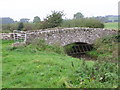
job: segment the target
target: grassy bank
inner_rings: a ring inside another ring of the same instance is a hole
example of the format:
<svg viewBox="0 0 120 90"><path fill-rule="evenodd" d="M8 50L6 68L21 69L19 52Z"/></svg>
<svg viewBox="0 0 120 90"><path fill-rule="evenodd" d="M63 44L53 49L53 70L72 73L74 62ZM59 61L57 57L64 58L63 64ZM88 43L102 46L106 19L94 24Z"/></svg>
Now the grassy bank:
<svg viewBox="0 0 120 90"><path fill-rule="evenodd" d="M116 88L118 83L117 80L117 65L113 63L99 63L91 61L86 61L74 58L67 56L64 54L59 54L54 50L52 51L49 49L40 50L35 48L31 48L31 46L17 47L18 48L12 47L11 48L11 43L12 45L13 41L8 41L4 40L2 43L3 47L2 49L2 53L3 61L2 59L3 65L3 72L2 76L3 80L3 84L2 87L5 88L51 88L97 88Z"/></svg>

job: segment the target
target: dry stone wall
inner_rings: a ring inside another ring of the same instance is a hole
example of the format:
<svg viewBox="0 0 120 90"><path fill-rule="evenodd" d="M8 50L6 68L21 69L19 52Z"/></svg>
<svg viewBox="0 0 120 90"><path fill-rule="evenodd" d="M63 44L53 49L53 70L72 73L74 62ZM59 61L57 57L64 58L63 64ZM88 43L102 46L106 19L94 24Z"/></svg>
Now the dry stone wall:
<svg viewBox="0 0 120 90"><path fill-rule="evenodd" d="M7 40L13 40L14 39L14 35L13 37L14 33L0 33L0 39Z"/></svg>

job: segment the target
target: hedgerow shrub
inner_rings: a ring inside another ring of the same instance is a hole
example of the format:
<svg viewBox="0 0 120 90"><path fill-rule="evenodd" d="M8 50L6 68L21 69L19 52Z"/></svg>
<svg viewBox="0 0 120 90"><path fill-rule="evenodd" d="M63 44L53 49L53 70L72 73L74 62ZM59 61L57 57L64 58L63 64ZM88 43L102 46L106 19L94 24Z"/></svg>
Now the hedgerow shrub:
<svg viewBox="0 0 120 90"><path fill-rule="evenodd" d="M79 19L65 20L62 19L63 13L61 12L53 12L53 14L48 16L45 20L38 23L22 23L24 24L24 28L22 28L23 31L34 30L44 29L48 28L61 27L82 27L97 28L104 28L104 24L101 22L95 19L91 18L83 18ZM13 30L17 30L18 28L19 23L14 23L12 24L3 24L2 27L2 32L13 32Z"/></svg>
<svg viewBox="0 0 120 90"><path fill-rule="evenodd" d="M41 23L23 23L24 27L23 29L22 27L22 31L35 30L41 29ZM12 30L17 30L18 28L19 23L15 23L13 24L3 24L2 27L2 32L4 33L9 32L7 33L12 32L14 31Z"/></svg>
<svg viewBox="0 0 120 90"><path fill-rule="evenodd" d="M85 20L85 27L94 28L104 28L104 24L100 21L92 18L89 18Z"/></svg>
<svg viewBox="0 0 120 90"><path fill-rule="evenodd" d="M13 32L13 30L17 30L18 24L16 23L12 24L2 24L2 32Z"/></svg>
<svg viewBox="0 0 120 90"><path fill-rule="evenodd" d="M61 26L64 27L83 27L96 28L104 28L104 24L100 21L92 18L84 18L80 19L74 19L68 20L64 20Z"/></svg>

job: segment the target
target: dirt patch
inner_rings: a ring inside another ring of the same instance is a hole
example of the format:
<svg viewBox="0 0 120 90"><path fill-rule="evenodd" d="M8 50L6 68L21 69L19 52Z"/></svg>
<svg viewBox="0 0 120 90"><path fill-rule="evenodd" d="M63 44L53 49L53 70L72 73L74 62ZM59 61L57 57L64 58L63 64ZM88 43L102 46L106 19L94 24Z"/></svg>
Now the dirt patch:
<svg viewBox="0 0 120 90"><path fill-rule="evenodd" d="M92 57L88 55L84 54L74 54L72 55L68 55L70 56L81 59L88 60L96 61L97 59L97 57Z"/></svg>
<svg viewBox="0 0 120 90"><path fill-rule="evenodd" d="M17 42L15 43L14 44L13 42L12 47L17 47L26 45L26 43L22 42Z"/></svg>

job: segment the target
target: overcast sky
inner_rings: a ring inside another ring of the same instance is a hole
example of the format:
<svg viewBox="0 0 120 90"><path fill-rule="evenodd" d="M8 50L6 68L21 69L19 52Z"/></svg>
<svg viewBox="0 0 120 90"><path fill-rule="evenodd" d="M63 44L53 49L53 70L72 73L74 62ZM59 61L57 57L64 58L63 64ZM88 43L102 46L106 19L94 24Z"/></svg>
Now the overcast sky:
<svg viewBox="0 0 120 90"><path fill-rule="evenodd" d="M118 14L118 1L120 0L0 0L0 17L10 17L14 19L19 21L20 18L28 18L32 20L35 16L39 16L42 19L46 17L48 15L52 13L50 12L54 10L59 11L64 11L66 19L67 18L73 18L73 14L78 13L76 12L81 12L85 17L96 16L114 15L116 15Z"/></svg>

